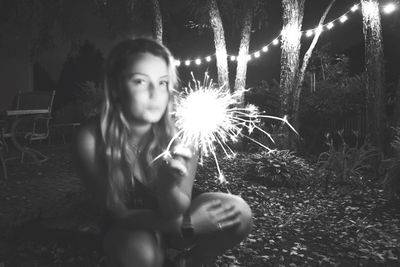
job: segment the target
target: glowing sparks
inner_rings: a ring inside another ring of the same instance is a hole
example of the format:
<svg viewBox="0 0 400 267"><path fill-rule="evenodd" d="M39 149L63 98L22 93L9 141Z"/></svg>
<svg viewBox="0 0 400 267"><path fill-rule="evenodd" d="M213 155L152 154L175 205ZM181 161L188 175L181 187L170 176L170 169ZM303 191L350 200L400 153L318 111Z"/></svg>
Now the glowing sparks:
<svg viewBox="0 0 400 267"><path fill-rule="evenodd" d="M216 86L209 78L206 72L203 84L193 78L192 83L178 96L173 113L178 131L169 144L165 152L158 156L155 160L161 157L170 155L170 150L174 142L177 141L184 146L193 147L198 150L201 157L212 155L214 159L219 176L218 178L220 182L226 182L225 178L218 162L217 151L219 148L225 156L230 157L236 155L229 145L230 144L238 141L240 137L248 139L269 151L272 151L269 147L250 137L251 133L256 129L267 136L274 143L270 134L258 126L262 118L279 120L288 125L291 129L297 133L293 127L288 122L286 117L282 118L272 116L264 115L258 111L257 107L253 105L242 106L240 101L243 91L231 94L228 88L220 87Z"/></svg>

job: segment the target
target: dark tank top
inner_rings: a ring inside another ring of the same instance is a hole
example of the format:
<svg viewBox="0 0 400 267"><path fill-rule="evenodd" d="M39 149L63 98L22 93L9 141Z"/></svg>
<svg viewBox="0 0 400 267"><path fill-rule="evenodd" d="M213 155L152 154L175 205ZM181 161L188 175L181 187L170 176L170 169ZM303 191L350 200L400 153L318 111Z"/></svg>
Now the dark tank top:
<svg viewBox="0 0 400 267"><path fill-rule="evenodd" d="M134 176L134 185L132 189L130 190L127 202L126 204L129 209L149 209L156 210L158 207L157 201L156 197L152 191L143 184L137 179Z"/></svg>

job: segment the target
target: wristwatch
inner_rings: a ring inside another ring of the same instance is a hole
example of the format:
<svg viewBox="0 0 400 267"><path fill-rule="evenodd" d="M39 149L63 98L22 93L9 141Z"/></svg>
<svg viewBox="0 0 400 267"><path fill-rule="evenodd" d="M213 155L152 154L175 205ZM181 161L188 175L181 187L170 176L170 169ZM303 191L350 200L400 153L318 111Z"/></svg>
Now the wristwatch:
<svg viewBox="0 0 400 267"><path fill-rule="evenodd" d="M183 238L190 238L194 237L194 228L191 222L191 218L189 212L188 212L184 214L181 229L181 233Z"/></svg>

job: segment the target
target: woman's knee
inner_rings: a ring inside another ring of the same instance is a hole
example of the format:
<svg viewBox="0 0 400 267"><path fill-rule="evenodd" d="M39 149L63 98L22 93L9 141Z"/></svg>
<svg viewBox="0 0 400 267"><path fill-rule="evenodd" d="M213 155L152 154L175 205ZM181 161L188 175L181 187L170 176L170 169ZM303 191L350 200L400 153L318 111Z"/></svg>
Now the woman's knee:
<svg viewBox="0 0 400 267"><path fill-rule="evenodd" d="M209 201L215 199L220 199L223 203L228 204L233 204L238 211L240 224L234 229L234 233L236 236L236 238L243 239L248 235L252 228L252 213L251 209L247 203L240 196L223 193L203 193L196 198L193 204L194 208L198 205L202 205L204 202Z"/></svg>
<svg viewBox="0 0 400 267"><path fill-rule="evenodd" d="M115 262L119 264L119 266L127 266L131 267L136 266L150 266L154 267L162 266L163 256L161 245L157 237L153 232L141 230L133 231L125 231L125 234L118 230L110 233L105 240L105 247L107 256L109 257L111 262Z"/></svg>
<svg viewBox="0 0 400 267"><path fill-rule="evenodd" d="M252 217L252 212L250 207L241 197L237 196L233 196L231 201L232 201L233 206L234 204L236 208L239 212L240 216L239 221L240 219L240 223L236 230L236 234L243 238L247 236L250 232L251 231L253 222Z"/></svg>

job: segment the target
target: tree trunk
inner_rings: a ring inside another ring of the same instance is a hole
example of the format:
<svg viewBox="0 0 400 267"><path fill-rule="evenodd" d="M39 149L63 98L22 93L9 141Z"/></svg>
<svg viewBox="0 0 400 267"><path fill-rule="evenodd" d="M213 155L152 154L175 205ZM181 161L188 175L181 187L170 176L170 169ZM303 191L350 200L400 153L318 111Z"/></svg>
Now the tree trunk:
<svg viewBox="0 0 400 267"><path fill-rule="evenodd" d="M307 67L313 51L318 41L322 31L318 30L314 33L314 37L310 46L303 57L303 61L297 76L296 79L293 95L293 110L292 125L295 129L299 129L300 124L299 123L299 111L300 97L305 74ZM326 17L330 10L332 6L336 0L332 0L328 6L320 19L317 29L320 29L324 23Z"/></svg>
<svg viewBox="0 0 400 267"><path fill-rule="evenodd" d="M162 16L160 4L158 0L151 0L152 4L153 12L154 16L153 29L153 37L157 40L162 43L163 39L163 31Z"/></svg>
<svg viewBox="0 0 400 267"><path fill-rule="evenodd" d="M378 0L361 0L361 6L363 18L363 29L365 45L365 59L367 78L367 118L369 133L372 141L380 151L383 151L384 144L385 118L385 107L384 103L385 87L385 78L384 59L382 40L381 20L379 10L379 4Z"/></svg>
<svg viewBox="0 0 400 267"><path fill-rule="evenodd" d="M281 115L283 116L287 115L289 118L289 123L292 119L292 108L293 94L296 76L298 72L299 64L301 29L304 12L304 6L305 0L282 0L283 14L283 27L281 37L281 71L280 75L281 103ZM293 148L294 144L290 142L290 138L288 138L286 146L289 148ZM288 128L284 128L288 137L290 134Z"/></svg>
<svg viewBox="0 0 400 267"><path fill-rule="evenodd" d="M394 114L393 119L394 117L393 123L395 126L399 126L400 128L400 76L397 82L396 92L395 99Z"/></svg>
<svg viewBox="0 0 400 267"><path fill-rule="evenodd" d="M216 0L208 0L209 15L211 27L212 27L214 35L214 40L216 52L216 59L218 75L218 84L220 87L224 86L228 89L230 88L229 81L228 69L227 54L226 45L223 26L222 21Z"/></svg>
<svg viewBox="0 0 400 267"><path fill-rule="evenodd" d="M244 103L244 90L246 85L247 63L247 57L249 50L250 41L252 24L253 16L253 1L246 1L245 6L245 11L244 15L243 26L241 34L241 39L238 56L237 61L237 66L235 82L234 89L236 91L242 91L241 102Z"/></svg>

